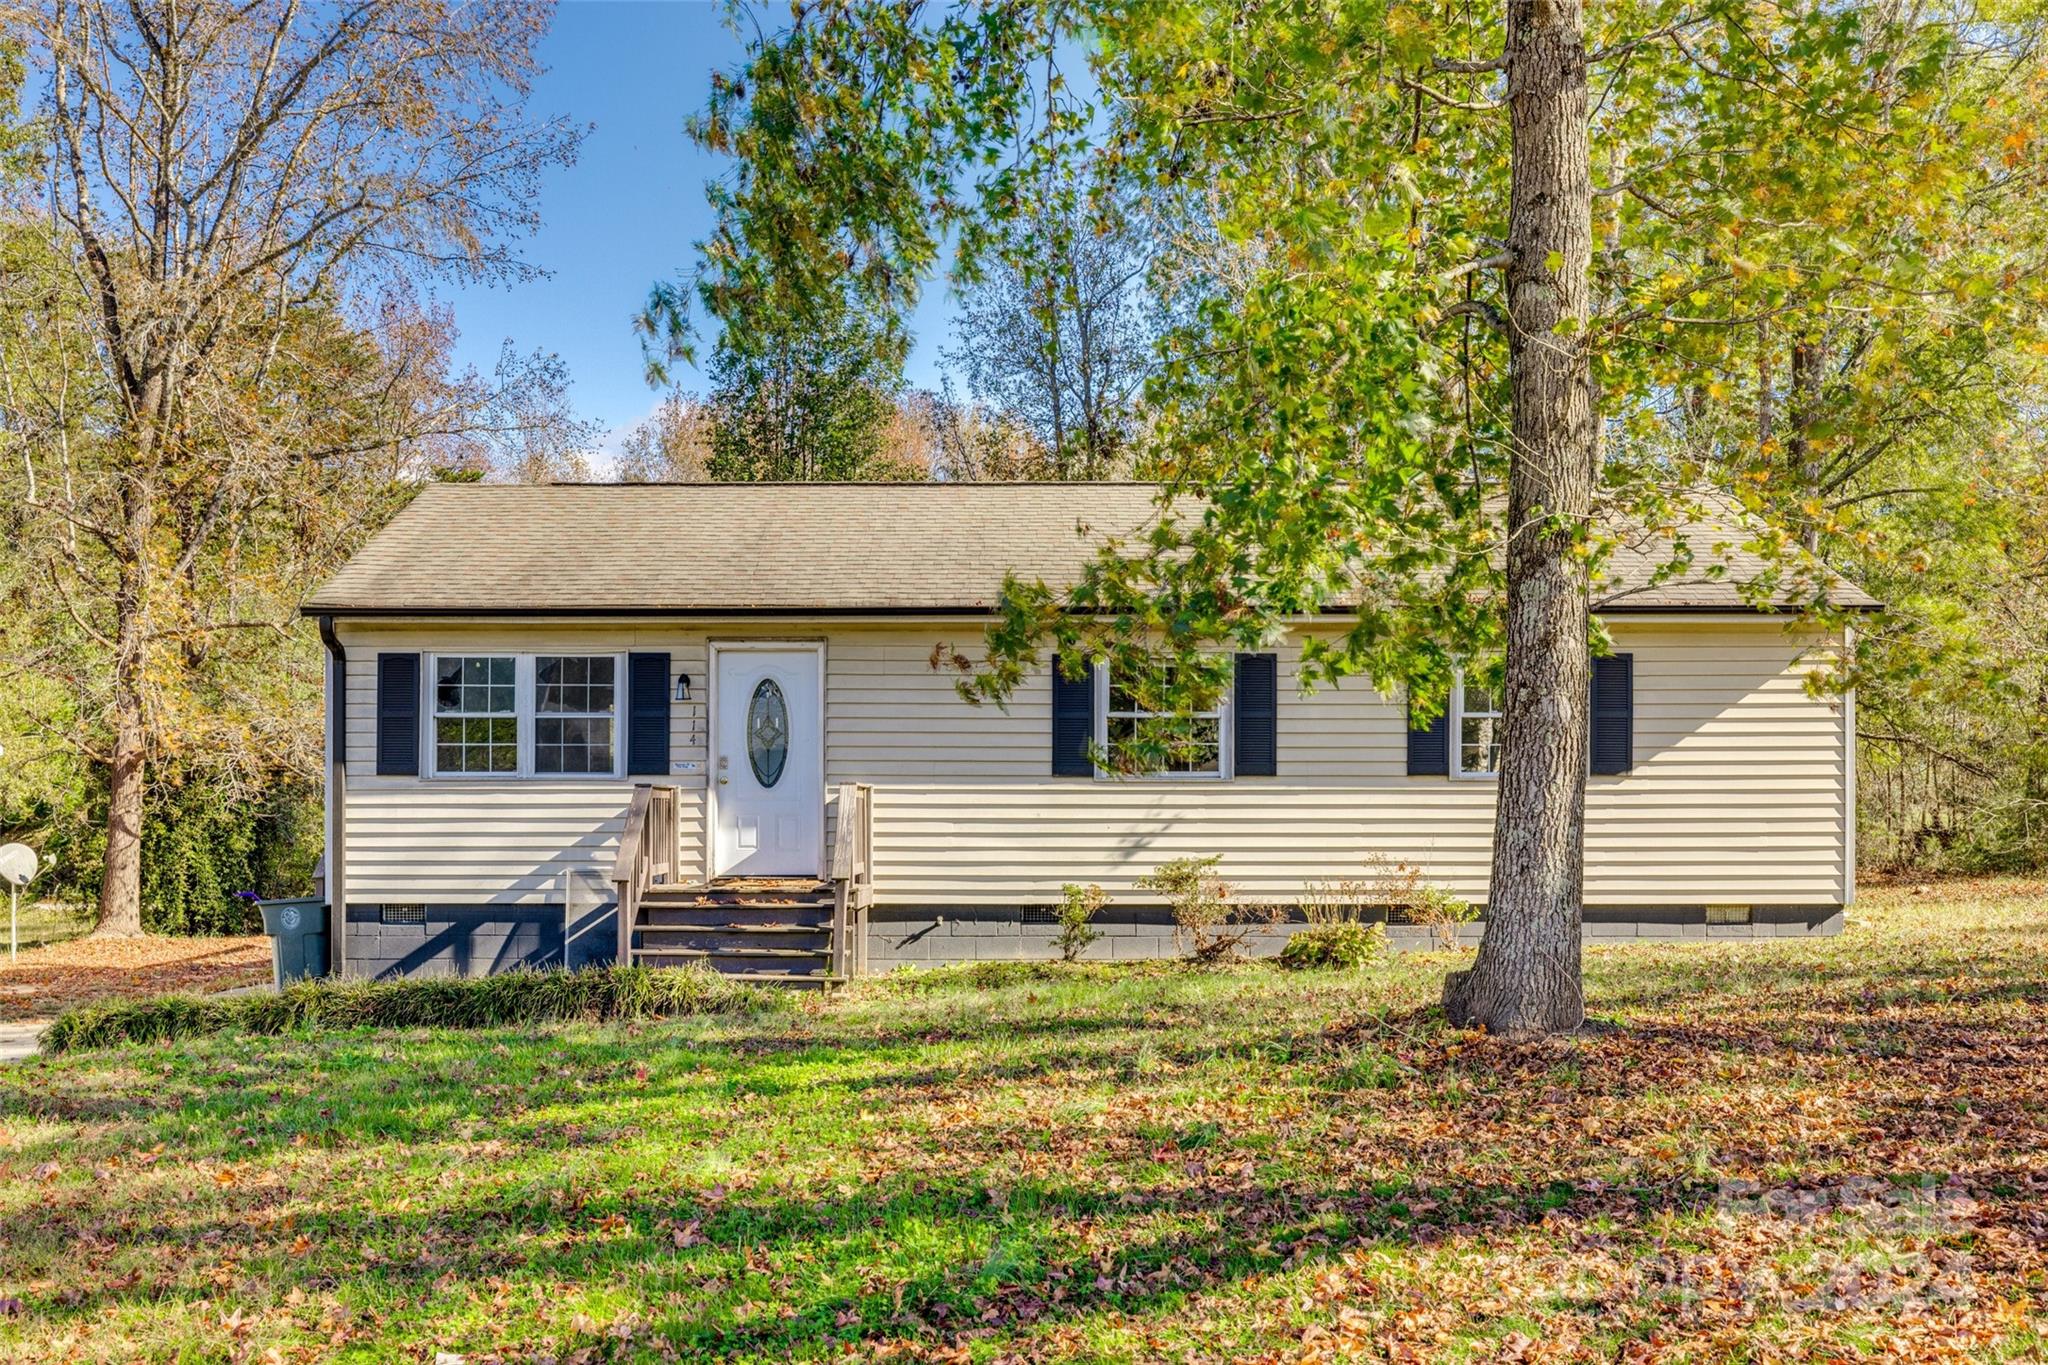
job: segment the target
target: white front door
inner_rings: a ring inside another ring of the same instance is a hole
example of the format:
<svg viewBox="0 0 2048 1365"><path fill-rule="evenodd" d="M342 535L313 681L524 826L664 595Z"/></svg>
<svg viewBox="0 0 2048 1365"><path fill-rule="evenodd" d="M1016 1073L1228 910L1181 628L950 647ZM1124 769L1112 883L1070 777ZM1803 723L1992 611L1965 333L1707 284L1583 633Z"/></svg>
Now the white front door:
<svg viewBox="0 0 2048 1365"><path fill-rule="evenodd" d="M804 646L749 647L717 646L715 741L712 778L715 812L714 876L816 876L822 860L823 818L822 721L820 710L821 650Z"/></svg>

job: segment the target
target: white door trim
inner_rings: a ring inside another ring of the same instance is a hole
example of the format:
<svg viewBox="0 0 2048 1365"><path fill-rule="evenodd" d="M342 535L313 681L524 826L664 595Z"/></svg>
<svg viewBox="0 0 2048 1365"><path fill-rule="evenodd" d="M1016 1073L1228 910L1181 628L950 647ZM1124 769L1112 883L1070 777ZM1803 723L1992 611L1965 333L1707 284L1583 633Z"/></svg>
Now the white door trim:
<svg viewBox="0 0 2048 1365"><path fill-rule="evenodd" d="M826 641L818 637L749 637L709 640L706 685L706 766L703 841L706 884L717 877L718 845L717 800L718 779L718 686L720 654L727 652L791 651L808 650L817 655L817 694L815 698L819 729L819 742L815 766L816 786L820 801L820 826L823 830L823 806L825 799L825 751L828 740L825 704L826 684ZM829 846L822 837L816 874L821 881L829 875Z"/></svg>

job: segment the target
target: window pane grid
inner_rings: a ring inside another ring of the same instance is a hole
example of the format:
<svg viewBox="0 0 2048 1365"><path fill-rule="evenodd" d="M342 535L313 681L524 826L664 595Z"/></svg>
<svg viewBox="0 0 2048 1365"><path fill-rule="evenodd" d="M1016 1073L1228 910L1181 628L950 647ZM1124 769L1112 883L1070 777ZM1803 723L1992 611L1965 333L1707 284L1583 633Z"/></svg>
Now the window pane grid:
<svg viewBox="0 0 2048 1365"><path fill-rule="evenodd" d="M1220 774L1220 719L1211 714L1205 717L1195 717L1188 732L1174 736L1169 753L1153 760L1146 770L1146 774ZM1140 723L1151 716L1147 713L1109 716L1108 739L1112 753L1127 753L1138 737Z"/></svg>
<svg viewBox="0 0 2048 1365"><path fill-rule="evenodd" d="M1466 774L1495 774L1498 769L1502 722L1497 700L1486 687L1465 683L1461 689L1458 723L1459 771Z"/></svg>
<svg viewBox="0 0 2048 1365"><path fill-rule="evenodd" d="M1189 775L1220 776L1222 772L1222 698L1214 708L1178 717L1144 708L1130 690L1111 677L1109 684L1105 717L1105 742L1112 755L1128 753L1138 739L1143 722L1154 720L1172 721L1176 727L1166 754L1148 758L1147 765L1137 776Z"/></svg>
<svg viewBox="0 0 2048 1365"><path fill-rule="evenodd" d="M518 769L518 735L515 658L507 656L442 656L436 660L434 737L436 771L460 773L516 773Z"/></svg>
<svg viewBox="0 0 2048 1365"><path fill-rule="evenodd" d="M535 772L553 774L608 774L614 771L614 722L616 707L616 659L611 656L538 656L535 661Z"/></svg>

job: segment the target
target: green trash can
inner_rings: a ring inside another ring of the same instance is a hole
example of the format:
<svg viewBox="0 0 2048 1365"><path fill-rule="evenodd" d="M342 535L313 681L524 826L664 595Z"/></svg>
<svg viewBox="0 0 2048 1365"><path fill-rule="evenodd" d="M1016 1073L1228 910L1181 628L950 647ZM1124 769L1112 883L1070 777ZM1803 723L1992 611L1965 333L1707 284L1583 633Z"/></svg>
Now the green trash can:
<svg viewBox="0 0 2048 1365"><path fill-rule="evenodd" d="M259 902L265 933L273 939L275 984L280 988L298 980L324 977L329 973L328 906L319 897L271 900Z"/></svg>

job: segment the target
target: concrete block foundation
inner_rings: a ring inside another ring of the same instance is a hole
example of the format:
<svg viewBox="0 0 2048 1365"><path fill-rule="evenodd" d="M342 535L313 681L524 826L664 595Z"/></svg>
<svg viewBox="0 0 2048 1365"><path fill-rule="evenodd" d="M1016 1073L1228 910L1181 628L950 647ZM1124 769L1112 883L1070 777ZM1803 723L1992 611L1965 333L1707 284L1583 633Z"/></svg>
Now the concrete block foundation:
<svg viewBox="0 0 2048 1365"><path fill-rule="evenodd" d="M872 973L905 966L927 966L973 962L1048 960L1057 957L1056 926L1043 923L1045 907L1019 906L988 907L876 907L869 916L868 960ZM1616 946L1648 941L1763 940L1834 935L1843 930L1841 906L1750 907L1749 923L1708 923L1705 905L1588 909L1581 931L1588 946ZM1082 953L1084 960L1130 960L1180 956L1169 912L1157 907L1111 908L1095 922L1101 937ZM1301 920L1254 927L1246 947L1252 956L1277 956L1291 935L1307 927ZM1399 952L1436 948L1435 934L1423 926L1387 923L1388 946ZM1457 934L1461 946L1476 946L1484 930L1483 920L1461 926Z"/></svg>
<svg viewBox="0 0 2048 1365"><path fill-rule="evenodd" d="M519 968L579 967L612 960L616 953L615 908L609 904L580 913L576 925L565 925L564 906L557 904L518 906L459 904L351 905L347 909L345 975L354 978L390 979L404 977L481 977Z"/></svg>

